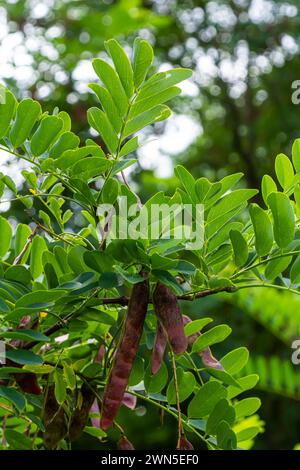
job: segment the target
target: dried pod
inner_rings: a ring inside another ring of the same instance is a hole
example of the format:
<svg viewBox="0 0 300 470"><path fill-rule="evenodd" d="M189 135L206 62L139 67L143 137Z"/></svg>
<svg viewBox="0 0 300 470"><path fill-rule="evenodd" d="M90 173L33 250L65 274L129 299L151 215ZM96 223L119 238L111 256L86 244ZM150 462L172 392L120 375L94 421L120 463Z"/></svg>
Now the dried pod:
<svg viewBox="0 0 300 470"><path fill-rule="evenodd" d="M44 421L45 431L43 436L44 444L46 449L52 450L56 449L60 441L66 436L67 432L67 425L63 408L59 406L57 402L55 397L54 386L50 386L48 390L47 395L45 402L43 421Z"/></svg>
<svg viewBox="0 0 300 470"><path fill-rule="evenodd" d="M80 391L82 399L81 402L81 406L76 408L71 418L69 429L69 437L71 441L75 441L75 440L79 439L88 421L89 417L89 413L93 404L95 396L91 388L84 383L82 386Z"/></svg>
<svg viewBox="0 0 300 470"><path fill-rule="evenodd" d="M158 320L157 325L157 329L152 354L151 369L152 375L156 374L159 370L163 361L165 350L167 346L167 337L162 326L160 322Z"/></svg>
<svg viewBox="0 0 300 470"><path fill-rule="evenodd" d="M179 439L177 445L177 449L180 450L194 450L194 449L193 445L189 442L185 436L186 435L181 435Z"/></svg>
<svg viewBox="0 0 300 470"><path fill-rule="evenodd" d="M178 302L175 294L166 286L158 281L153 294L153 301L155 312L161 323L167 335L170 344L175 354L181 354L185 352L187 348L187 339L184 333L184 325Z"/></svg>
<svg viewBox="0 0 300 470"><path fill-rule="evenodd" d="M113 363L104 393L101 418L101 429L106 430L110 427L114 420L118 410L122 402L129 378L135 359L143 329L144 322L148 304L149 296L149 282L143 274L144 281L134 285L129 302L127 316L119 345L115 354Z"/></svg>
<svg viewBox="0 0 300 470"><path fill-rule="evenodd" d="M118 442L117 446L118 450L135 450L135 449L132 443L124 436L122 436Z"/></svg>

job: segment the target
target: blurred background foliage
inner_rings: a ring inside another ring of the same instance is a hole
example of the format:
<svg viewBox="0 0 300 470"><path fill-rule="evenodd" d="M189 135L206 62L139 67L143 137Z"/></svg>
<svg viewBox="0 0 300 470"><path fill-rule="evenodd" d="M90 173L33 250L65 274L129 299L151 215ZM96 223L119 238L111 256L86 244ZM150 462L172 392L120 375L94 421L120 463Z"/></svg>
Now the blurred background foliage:
<svg viewBox="0 0 300 470"><path fill-rule="evenodd" d="M172 174L173 165L178 162L184 164L196 177L205 176L213 180L235 171L245 172L244 182L250 187L259 187L261 178L266 172L272 175L276 153L284 152L290 155L292 141L300 136L299 105L292 103L293 81L300 79L300 21L298 0L218 0L212 1L190 0L0 0L0 81L6 83L18 97L31 96L42 102L43 108L51 112L56 107L68 111L72 117L73 128L84 141L91 133L86 120L86 110L96 101L86 86L94 77L90 59L103 54L105 39L116 36L129 51L134 38L138 35L152 41L157 57L155 67L165 69L168 65L190 67L194 70L193 79L183 85L183 96L175 101L175 113L166 126L159 124L143 136L151 141L140 150L139 163L129 176L144 199L158 190L173 191L177 184ZM252 357L249 367L261 374L259 393L263 403L259 416L266 422L266 431L256 439L254 449L292 449L300 440L299 420L300 370L290 364L291 344L300 334L300 302L291 294L283 294L264 290L258 293L250 292L232 296L222 295L182 307L192 316L214 316L221 324L224 320L233 327L232 340L227 343L228 349L243 345L249 347ZM128 435L138 448L149 428L149 448L157 449L168 440L172 449L175 440L172 422L148 407L140 406L131 421L125 408L122 412ZM0 171L10 174L19 185L24 184L20 174L20 162L7 161L5 155L0 153ZM29 223L30 217L22 207L11 203L0 208L6 215ZM87 448L83 438L77 448ZM217 350L220 356L226 351ZM95 449L100 446L95 439Z"/></svg>

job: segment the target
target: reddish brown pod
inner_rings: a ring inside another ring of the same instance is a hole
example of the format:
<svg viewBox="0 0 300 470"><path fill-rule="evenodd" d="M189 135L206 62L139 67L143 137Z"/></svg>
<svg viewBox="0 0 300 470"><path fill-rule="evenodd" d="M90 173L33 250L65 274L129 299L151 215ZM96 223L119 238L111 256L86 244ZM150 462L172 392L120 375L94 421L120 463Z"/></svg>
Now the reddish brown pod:
<svg viewBox="0 0 300 470"><path fill-rule="evenodd" d="M118 450L135 450L135 449L132 443L124 436L122 436L118 442L117 446Z"/></svg>
<svg viewBox="0 0 300 470"><path fill-rule="evenodd" d="M41 387L39 386L37 378L35 374L31 373L26 373L22 374L15 374L15 378L17 383L22 391L26 393L37 395L40 395L42 392Z"/></svg>
<svg viewBox="0 0 300 470"><path fill-rule="evenodd" d="M193 446L187 439L183 434L179 439L177 445L177 449L180 450L194 450L194 448Z"/></svg>
<svg viewBox="0 0 300 470"><path fill-rule="evenodd" d="M107 430L113 422L123 399L139 345L141 337L149 299L149 281L143 273L144 280L134 285L129 302L127 315L121 338L117 349L104 393L102 407L101 419L100 423L103 430Z"/></svg>
<svg viewBox="0 0 300 470"><path fill-rule="evenodd" d="M181 354L185 352L188 344L187 339L184 333L184 325L178 302L175 294L166 286L158 281L153 294L153 301L155 312L163 327L167 335L170 344L175 354Z"/></svg>
<svg viewBox="0 0 300 470"><path fill-rule="evenodd" d="M82 399L81 402L81 406L77 407L72 415L69 427L69 437L71 441L75 441L75 440L79 439L84 429L87 424L89 418L89 414L93 404L95 397L93 391L89 386L84 383L82 386L80 391Z"/></svg>
<svg viewBox="0 0 300 470"><path fill-rule="evenodd" d="M157 373L159 370L162 364L164 355L167 345L167 337L161 324L159 320L157 323L157 329L153 347L151 365L151 371L153 375Z"/></svg>
<svg viewBox="0 0 300 470"><path fill-rule="evenodd" d="M67 422L63 408L59 406L57 402L55 397L54 386L50 386L47 392L44 409L44 414L43 418L45 429L43 437L44 444L46 449L52 450L56 449L60 441L66 436L67 432Z"/></svg>

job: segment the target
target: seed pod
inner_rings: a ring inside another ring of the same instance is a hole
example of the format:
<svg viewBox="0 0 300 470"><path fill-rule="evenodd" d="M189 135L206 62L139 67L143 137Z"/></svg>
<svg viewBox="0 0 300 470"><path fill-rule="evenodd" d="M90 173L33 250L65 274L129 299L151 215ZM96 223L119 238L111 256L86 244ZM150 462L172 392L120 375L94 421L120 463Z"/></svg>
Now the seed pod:
<svg viewBox="0 0 300 470"><path fill-rule="evenodd" d="M151 371L153 375L157 373L159 370L163 361L163 357L167 346L167 337L162 326L160 322L158 320L157 325L157 329L152 354Z"/></svg>
<svg viewBox="0 0 300 470"><path fill-rule="evenodd" d="M17 383L23 392L36 395L40 395L42 392L41 388L38 383L37 376L33 373L26 373L22 374L15 374L15 378Z"/></svg>
<svg viewBox="0 0 300 470"><path fill-rule="evenodd" d="M81 406L76 408L71 418L69 429L69 437L72 442L80 438L81 434L87 423L89 418L89 413L93 404L95 396L93 392L90 387L89 387L84 383L82 386L80 391L82 398Z"/></svg>
<svg viewBox="0 0 300 470"><path fill-rule="evenodd" d="M211 351L210 347L206 347L204 350L199 353L201 357L203 364L207 367L218 369L220 370L224 370L222 365L221 364L213 355ZM189 346L192 346L196 339L201 336L201 332L198 332L187 337ZM192 321L187 315L183 315L183 318L184 326Z"/></svg>
<svg viewBox="0 0 300 470"><path fill-rule="evenodd" d="M135 450L135 449L132 443L124 436L122 436L118 442L117 446L118 450Z"/></svg>
<svg viewBox="0 0 300 470"><path fill-rule="evenodd" d="M91 407L90 412L95 414L100 415L100 411L98 401L99 400L95 399ZM93 427L98 428L100 428L100 417L96 416L98 417L91 417L91 422Z"/></svg>
<svg viewBox="0 0 300 470"><path fill-rule="evenodd" d="M64 410L57 402L55 397L54 386L50 386L48 390L44 410L44 415L43 419L45 428L45 431L43 436L44 444L46 449L52 450L56 449L59 442L66 436L67 432L67 427Z"/></svg>
<svg viewBox="0 0 300 470"><path fill-rule="evenodd" d="M189 442L185 436L186 435L181 435L179 439L177 445L177 449L180 450L194 450L194 449L193 445Z"/></svg>
<svg viewBox="0 0 300 470"><path fill-rule="evenodd" d="M167 287L158 281L153 294L153 301L155 312L161 322L166 333L171 346L175 354L181 354L185 352L187 348L187 339L184 333L184 327L179 305L175 294Z"/></svg>
<svg viewBox="0 0 300 470"><path fill-rule="evenodd" d="M134 285L129 302L127 316L119 345L115 354L113 363L104 393L102 406L101 427L103 430L107 430L113 422L120 406L125 392L136 355L143 330L143 327L149 299L149 282L143 273L144 281Z"/></svg>
<svg viewBox="0 0 300 470"><path fill-rule="evenodd" d="M132 410L134 410L136 407L137 401L137 397L127 392L125 392L122 400L122 404L126 406L128 408Z"/></svg>

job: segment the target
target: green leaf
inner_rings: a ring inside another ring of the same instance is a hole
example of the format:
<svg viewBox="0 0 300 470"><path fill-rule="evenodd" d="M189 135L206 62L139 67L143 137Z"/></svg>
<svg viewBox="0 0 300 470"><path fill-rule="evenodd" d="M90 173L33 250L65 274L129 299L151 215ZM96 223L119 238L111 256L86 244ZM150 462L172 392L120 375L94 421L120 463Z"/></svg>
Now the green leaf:
<svg viewBox="0 0 300 470"><path fill-rule="evenodd" d="M257 194L258 190L244 189L238 189L226 195L219 200L209 211L207 221L211 222L229 212Z"/></svg>
<svg viewBox="0 0 300 470"><path fill-rule="evenodd" d="M29 293L25 295L16 302L16 308L24 307L27 308L42 309L52 305L55 301L66 295L67 291L61 289L53 290L55 289L47 291L45 290L38 290L34 292Z"/></svg>
<svg viewBox="0 0 300 470"><path fill-rule="evenodd" d="M38 235L36 235L33 239L32 245L31 248L30 269L32 276L34 280L38 278L42 273L43 271L43 267L42 258L43 252L47 250L47 246L44 238Z"/></svg>
<svg viewBox="0 0 300 470"><path fill-rule="evenodd" d="M275 162L275 170L277 178L281 186L284 190L288 189L293 184L294 174L293 166L289 158L285 155L281 153L281 154L277 155Z"/></svg>
<svg viewBox="0 0 300 470"><path fill-rule="evenodd" d="M99 157L89 157L82 159L70 167L70 172L74 177L78 176L84 180L87 180L99 175L109 169L111 165L111 161L107 159Z"/></svg>
<svg viewBox="0 0 300 470"><path fill-rule="evenodd" d="M12 236L12 229L9 222L4 218L5 217L0 216L0 231L1 235L0 252L0 257L3 258L9 250Z"/></svg>
<svg viewBox="0 0 300 470"><path fill-rule="evenodd" d="M31 439L22 433L17 431L13 429L6 429L5 432L5 438L11 450L31 450L32 448L32 443Z"/></svg>
<svg viewBox="0 0 300 470"><path fill-rule="evenodd" d="M117 273L120 274L121 277L131 284L135 284L141 282L143 279L139 274L135 273L131 274L127 272L128 271L122 269L119 265L115 265L114 268Z"/></svg>
<svg viewBox="0 0 300 470"><path fill-rule="evenodd" d="M207 367L205 370L213 377L217 379L223 383L227 385L235 386L239 387L239 384L237 380L228 373L225 371L211 367Z"/></svg>
<svg viewBox="0 0 300 470"><path fill-rule="evenodd" d="M101 199L104 204L113 204L115 203L119 193L119 185L117 180L112 178L108 178L105 182L101 192Z"/></svg>
<svg viewBox="0 0 300 470"><path fill-rule="evenodd" d="M183 186L185 190L190 197L192 201L196 202L196 197L194 188L195 186L195 181L193 177L185 167L181 165L177 165L175 168L175 174Z"/></svg>
<svg viewBox="0 0 300 470"><path fill-rule="evenodd" d="M152 269L165 269L163 270L175 269L177 265L177 260L172 259L168 257L161 256L156 253L154 253L151 257L151 263Z"/></svg>
<svg viewBox="0 0 300 470"><path fill-rule="evenodd" d="M144 378L144 382L146 391L150 394L153 394L161 392L167 383L168 381L168 370L166 364L163 362L158 372L154 375L151 374L151 367L149 366L146 371L145 377Z"/></svg>
<svg viewBox="0 0 300 470"><path fill-rule="evenodd" d="M34 364L41 365L43 362L42 358L36 354L30 351L19 349L17 350L10 350L6 351L6 358L18 364L24 365L27 364Z"/></svg>
<svg viewBox="0 0 300 470"><path fill-rule="evenodd" d="M280 248L286 247L294 239L295 227L295 218L293 208L289 199L284 193L274 192L269 195L268 199L268 203L271 209L273 217L274 224L273 229L275 241Z"/></svg>
<svg viewBox="0 0 300 470"><path fill-rule="evenodd" d="M134 89L134 85L133 72L130 61L127 55L123 49L115 39L111 39L105 42L105 46L109 53L114 63L117 72L121 81L123 87L129 99L133 95Z"/></svg>
<svg viewBox="0 0 300 470"><path fill-rule="evenodd" d="M121 149L119 153L119 157L122 157L134 152L134 151L138 149L139 144L138 143L138 137L133 137L124 144Z"/></svg>
<svg viewBox="0 0 300 470"><path fill-rule="evenodd" d="M292 260L292 256L286 256L284 257L269 261L265 269L265 277L269 280L273 280L287 268Z"/></svg>
<svg viewBox="0 0 300 470"><path fill-rule="evenodd" d="M80 143L80 141L79 137L72 132L67 131L69 132L64 132L59 138L56 143L52 146L49 152L49 157L52 158L57 158L61 156L66 150L70 150L74 149L78 147Z"/></svg>
<svg viewBox="0 0 300 470"><path fill-rule="evenodd" d="M163 104L177 96L181 93L181 89L177 87L172 87L168 89L154 95L155 96L148 97L142 100L137 99L132 106L129 113L129 119L132 119L149 110L153 108L158 105Z"/></svg>
<svg viewBox="0 0 300 470"><path fill-rule="evenodd" d="M103 110L107 116L108 120L112 125L116 133L119 133L122 127L122 119L120 116L119 111L116 106L111 95L107 89L96 83L93 83L88 86L97 96L101 104Z"/></svg>
<svg viewBox="0 0 300 470"><path fill-rule="evenodd" d="M295 284L300 282L300 255L298 255L293 264L290 271L290 276L292 284Z"/></svg>
<svg viewBox="0 0 300 470"><path fill-rule="evenodd" d="M184 328L185 334L186 336L190 336L201 331L205 326L213 321L213 319L211 318L201 318L203 319L198 319L186 324Z"/></svg>
<svg viewBox="0 0 300 470"><path fill-rule="evenodd" d="M10 125L11 121L14 116L17 104L17 102L13 94L7 89L3 90L2 88L1 95L2 99L0 102L0 140L6 135ZM3 97L2 95L3 92Z"/></svg>
<svg viewBox="0 0 300 470"><path fill-rule="evenodd" d="M273 192L277 192L277 186L272 177L268 175L264 175L262 179L262 195L265 203L268 207L268 199L269 195Z"/></svg>
<svg viewBox="0 0 300 470"><path fill-rule="evenodd" d="M236 402L235 409L237 419L243 418L247 416L249 416L253 414L259 409L261 405L261 400L258 398L254 397L250 397L242 400L237 403Z"/></svg>
<svg viewBox="0 0 300 470"><path fill-rule="evenodd" d="M231 230L229 236L230 234L230 239L232 244L234 255L234 260L237 267L241 267L247 262L248 256L248 246L246 241L241 233L237 230Z"/></svg>
<svg viewBox="0 0 300 470"><path fill-rule="evenodd" d="M128 381L129 386L134 386L138 384L143 380L144 374L144 359L138 356L135 360L131 372L129 379L129 383Z"/></svg>
<svg viewBox="0 0 300 470"><path fill-rule="evenodd" d="M226 421L220 421L222 422L218 425L217 432L217 443L220 448L226 450L231 450L236 448L237 446L237 437L230 427Z"/></svg>
<svg viewBox="0 0 300 470"><path fill-rule="evenodd" d="M30 372L36 374L40 374L42 375L47 374L47 375L53 372L54 368L55 367L50 365L44 364L41 365L37 364L25 364L21 370L26 372Z"/></svg>
<svg viewBox="0 0 300 470"><path fill-rule="evenodd" d="M236 437L238 442L248 441L248 440L252 439L258 434L260 430L259 427L252 426L237 432Z"/></svg>
<svg viewBox="0 0 300 470"><path fill-rule="evenodd" d="M23 329L25 330L20 330L1 332L0 330L0 337L18 339L26 341L28 341L49 342L50 338L43 334L37 331Z"/></svg>
<svg viewBox="0 0 300 470"><path fill-rule="evenodd" d="M15 248L15 256L17 256L20 254L28 240L29 236L33 233L32 232L29 226L24 224L19 224L17 227L14 244ZM22 262L25 263L28 257L30 252L31 247L30 245L28 249L22 258Z"/></svg>
<svg viewBox="0 0 300 470"><path fill-rule="evenodd" d="M244 391L254 388L256 384L257 384L259 380L259 376L256 374L251 374L236 380L238 381L239 387L235 386L229 386L227 389L228 395L228 399L231 399L235 397L241 393L241 388L243 392Z"/></svg>
<svg viewBox="0 0 300 470"><path fill-rule="evenodd" d="M113 153L115 152L118 146L118 137L112 125L108 119L105 113L98 108L94 107L89 109L87 115L90 126L97 130L101 136L110 152Z"/></svg>
<svg viewBox="0 0 300 470"><path fill-rule="evenodd" d="M92 64L95 71L98 76L109 92L118 110L121 117L124 117L127 111L128 107L128 98L121 83L120 79L117 74L113 67L103 60L99 58L93 60Z"/></svg>
<svg viewBox="0 0 300 470"><path fill-rule="evenodd" d="M188 69L180 68L176 68L163 72L159 72L153 75L144 85L139 92L138 97L139 100L142 100L148 97L150 97L167 89L191 77L192 75L192 71Z"/></svg>
<svg viewBox="0 0 300 470"><path fill-rule="evenodd" d="M83 432L89 435L100 439L106 436L107 435L102 429L93 427L91 426L86 426Z"/></svg>
<svg viewBox="0 0 300 470"><path fill-rule="evenodd" d="M168 118L171 114L171 110L167 106L163 105L159 105L149 110L130 120L126 124L122 135L124 139L151 124L162 121Z"/></svg>
<svg viewBox="0 0 300 470"><path fill-rule="evenodd" d="M13 146L17 148L21 146L29 136L32 130L34 125L40 116L41 112L41 108L40 104L36 101L32 100L31 97L23 100L19 103L17 108L15 121L10 132L10 140Z"/></svg>
<svg viewBox="0 0 300 470"><path fill-rule="evenodd" d="M223 324L217 326L202 334L194 343L192 348L192 352L198 352L202 350L211 345L221 342L229 336L232 330L231 329L228 325Z"/></svg>
<svg viewBox="0 0 300 470"><path fill-rule="evenodd" d="M194 375L190 372L186 372L178 368L177 373L178 393L180 402L185 401L193 392L195 388L196 382ZM169 404L176 404L176 392L174 384L174 377L170 382L168 386L167 393L167 399Z"/></svg>
<svg viewBox="0 0 300 470"><path fill-rule="evenodd" d="M73 391L76 389L76 376L73 367L64 362L63 365L63 373L66 384L69 389Z"/></svg>
<svg viewBox="0 0 300 470"><path fill-rule="evenodd" d="M66 399L67 395L66 385L64 379L63 372L62 374L61 370L55 369L53 375L55 387L54 391L55 393L55 397L59 405L62 405Z"/></svg>
<svg viewBox="0 0 300 470"><path fill-rule="evenodd" d="M189 404L188 409L188 418L201 418L206 416L210 414L216 405L221 399L226 398L227 392L225 387L220 383L214 380L212 380L202 385L197 393L193 398Z"/></svg>
<svg viewBox="0 0 300 470"><path fill-rule="evenodd" d="M257 253L259 257L267 255L270 253L273 245L273 229L272 224L268 215L266 211L265 211L256 204L251 204L249 208L250 215L254 230L255 238L255 246Z"/></svg>
<svg viewBox="0 0 300 470"><path fill-rule="evenodd" d="M230 405L227 399L221 399L216 405L211 413L208 418L206 426L206 433L210 435L216 434L218 426L221 421L225 421L230 426L232 426L235 420L236 413L234 407Z"/></svg>
<svg viewBox="0 0 300 470"><path fill-rule="evenodd" d="M38 128L32 137L30 147L33 155L37 156L41 155L48 150L51 144L57 139L58 135L61 130L63 126L63 121L59 118L55 116L46 116L41 122Z"/></svg>
<svg viewBox="0 0 300 470"><path fill-rule="evenodd" d="M211 237L208 243L208 252L210 252L217 248L229 239L229 234L231 230L235 230L242 231L243 229L243 224L239 222L230 222L225 225L215 234Z"/></svg>
<svg viewBox="0 0 300 470"><path fill-rule="evenodd" d="M26 403L25 396L13 388L12 387L4 386L0 386L0 397L7 399L10 403L12 403L15 407L20 413L24 410Z"/></svg>
<svg viewBox="0 0 300 470"><path fill-rule="evenodd" d="M153 50L151 46L147 41L136 38L134 42L133 50L134 54L133 63L134 76L134 80L135 88L138 89L143 82L152 63L153 59Z"/></svg>
<svg viewBox="0 0 300 470"><path fill-rule="evenodd" d="M176 278L171 275L168 271L160 270L153 270L152 273L158 280L164 284L172 289L175 293L179 295L183 293L183 290L181 286L177 283Z"/></svg>
<svg viewBox="0 0 300 470"><path fill-rule="evenodd" d="M227 373L231 374L235 374L239 372L240 372L247 363L249 358L249 352L246 347L241 347L236 349L235 349L224 356L220 361L220 362Z"/></svg>
<svg viewBox="0 0 300 470"><path fill-rule="evenodd" d="M292 159L295 169L297 173L300 171L300 139L296 139L293 144L292 149Z"/></svg>

